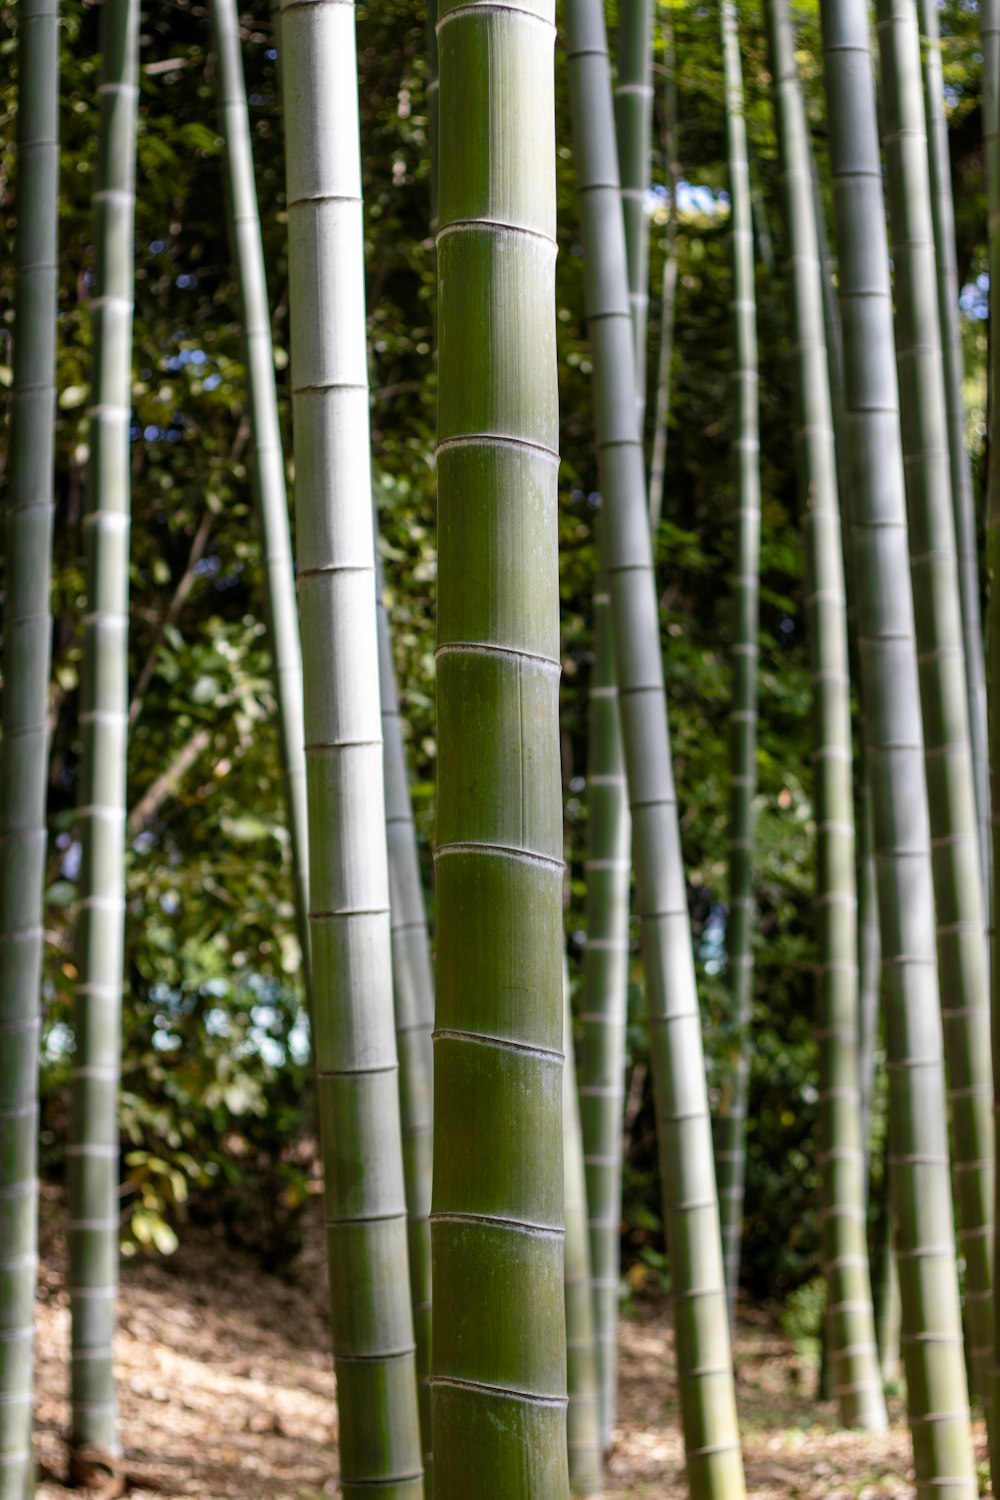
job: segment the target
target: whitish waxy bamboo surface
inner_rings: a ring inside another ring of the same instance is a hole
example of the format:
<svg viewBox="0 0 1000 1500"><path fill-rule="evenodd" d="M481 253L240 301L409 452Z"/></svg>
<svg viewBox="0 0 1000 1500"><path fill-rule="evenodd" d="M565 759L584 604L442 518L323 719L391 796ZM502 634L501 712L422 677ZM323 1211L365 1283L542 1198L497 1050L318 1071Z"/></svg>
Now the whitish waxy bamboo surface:
<svg viewBox="0 0 1000 1500"><path fill-rule="evenodd" d="M400 1098L404 1175L409 1226L408 1247L412 1307L417 1354L418 1393L427 1495L431 1491L430 1410L431 1264L429 1221L432 1165L434 984L428 933L388 613L379 576L378 603L378 643L391 918L391 936L396 1036L400 1073Z"/></svg>
<svg viewBox="0 0 1000 1500"><path fill-rule="evenodd" d="M952 470L942 354L916 0L878 0L877 10L883 83L885 146L892 243L903 453L906 466L910 556L924 732L944 1042L952 1130L953 1188L958 1212L959 1244L966 1263L967 1335L974 1382L990 1414L993 1181L992 1073L990 1054L989 986L979 839L964 660L962 614L950 480Z"/></svg>
<svg viewBox="0 0 1000 1500"><path fill-rule="evenodd" d="M10 409L10 466L4 540L6 571L3 623L3 712L0 745L0 1500L28 1500L34 1492L32 1429L33 1316L37 1261L38 1048L41 1008L48 748L47 720L51 637L50 583L54 503L55 337L57 253L59 33L57 0L21 0L18 6L17 225L14 239L15 311Z"/></svg>
<svg viewBox="0 0 1000 1500"><path fill-rule="evenodd" d="M864 0L822 0L822 24L844 345L844 386L858 641L867 765L873 799L889 1076L889 1160L904 1327L908 1406L919 1495L968 1500L976 1493L956 1274L941 1026L934 939L935 915L919 685L911 587L889 270L867 9Z"/></svg>
<svg viewBox="0 0 1000 1500"><path fill-rule="evenodd" d="M614 92L615 121L620 173L620 185L628 267L630 305L635 347L635 385L640 435L643 431L646 395L648 288L648 225L645 202L650 185L653 104L651 27L653 10L651 0L622 0L618 14L617 57L617 79Z"/></svg>
<svg viewBox="0 0 1000 1500"><path fill-rule="evenodd" d="M624 748L633 823L633 848L649 1011L664 1212L671 1265L679 1384L689 1483L694 1500L738 1500L745 1492L737 1426L707 1091L665 699L643 459L633 388L633 344L605 24L600 0L569 0L566 12L571 111L581 213L587 307L593 355L599 467L606 510L601 546L611 599Z"/></svg>
<svg viewBox="0 0 1000 1500"><path fill-rule="evenodd" d="M69 1154L72 1444L118 1452L117 1421L112 1352L118 1278L119 1196L118 1096L124 931L130 489L130 442L135 174L138 78L139 0L105 0L100 13L101 83L94 226L96 255L92 308L93 354L87 496L84 526L86 569L81 690L80 830L82 846L78 935L80 980L76 988L72 1118Z"/></svg>
<svg viewBox="0 0 1000 1500"><path fill-rule="evenodd" d="M630 825L615 674L610 599L603 577L594 593L594 656L588 701L588 823L586 861L586 933L583 966L579 1100L586 1179L586 1202L589 1221L589 1255L600 1400L601 1451L608 1446L616 1417L622 1159L621 1144L624 1091L628 972L630 873Z"/></svg>
<svg viewBox="0 0 1000 1500"><path fill-rule="evenodd" d="M419 1500L423 1493L394 1023L371 496L360 161L354 7L339 0L285 0L281 12L281 54L286 143L299 598L302 636L308 790L314 1047L324 1168L334 1358L338 1390L341 1484L344 1496Z"/></svg>
<svg viewBox="0 0 1000 1500"><path fill-rule="evenodd" d="M727 954L731 1010L737 1034L731 1066L715 1121L715 1153L730 1321L734 1320L739 1276L742 1220L746 1170L746 1121L749 1085L754 966L752 944L755 909L753 873L757 739L760 517L760 491L756 306L751 205L737 10L728 0L721 7L726 103L728 167L731 214L729 231L733 272L734 424L733 448L736 479L736 564L732 581L734 603L732 705L730 716L730 883Z"/></svg>
<svg viewBox="0 0 1000 1500"><path fill-rule="evenodd" d="M431 1218L434 1298L431 1381L435 1492L439 1500L468 1500L471 1474L482 1500L561 1500L567 1493L562 1120L563 1018L562 951L562 823L558 725L559 633L557 530L558 405L554 289L555 254L554 15L551 0L514 7L490 0L439 4L438 465L439 500L437 934L433 1204Z"/></svg>
<svg viewBox="0 0 1000 1500"><path fill-rule="evenodd" d="M563 1097L564 1186L566 1231L565 1252L565 1292L568 1390L567 1441L570 1482L573 1494L594 1495L601 1491L603 1448L600 1429L599 1391L588 1230L587 1191L577 1087L568 971L564 968L565 1003Z"/></svg>
<svg viewBox="0 0 1000 1500"><path fill-rule="evenodd" d="M795 40L786 0L770 0L767 15L785 215L798 410L797 439L800 487L805 515L808 580L807 610L813 685L814 802L817 826L817 885L816 896L820 1149L818 1157L823 1194L822 1251L827 1287L827 1358L843 1424L881 1431L887 1422L877 1357L865 1220L867 1162L862 1134L858 1071L858 971L851 713L846 600L833 419L822 307L822 275L810 173L808 128L795 60Z"/></svg>
<svg viewBox="0 0 1000 1500"><path fill-rule="evenodd" d="M302 688L302 663L283 455L279 421L265 269L256 190L236 0L212 0L211 11L217 55L217 78L231 221L231 236L242 310L255 498L263 546L265 596L278 711L279 738L292 857L298 925L306 989L309 982L308 879L308 840Z"/></svg>
<svg viewBox="0 0 1000 1500"><path fill-rule="evenodd" d="M938 12L935 0L921 0L920 6L927 127L927 141L947 415L952 496L959 574L971 746L973 759L984 891L989 891L990 846L989 780L986 713L986 690L976 517L970 460L966 442L966 416L963 392L964 375L954 214Z"/></svg>

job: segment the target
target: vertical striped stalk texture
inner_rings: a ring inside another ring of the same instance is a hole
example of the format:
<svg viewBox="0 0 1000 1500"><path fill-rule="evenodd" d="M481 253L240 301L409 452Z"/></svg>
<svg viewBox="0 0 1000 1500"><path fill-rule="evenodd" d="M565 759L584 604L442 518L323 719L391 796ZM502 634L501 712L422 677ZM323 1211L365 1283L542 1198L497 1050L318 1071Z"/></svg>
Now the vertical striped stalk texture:
<svg viewBox="0 0 1000 1500"><path fill-rule="evenodd" d="M139 0L105 0L100 13L101 80L95 225L95 294L92 305L93 359L85 536L87 612L84 617L81 699L80 823L82 846L79 929L79 980L76 995L71 1143L69 1147L72 1444L118 1452L112 1349L118 1276L119 1200L118 1096L124 928L130 486L130 447L135 172Z"/></svg>
<svg viewBox="0 0 1000 1500"><path fill-rule="evenodd" d="M567 1445L571 1488L574 1494L591 1495L600 1493L602 1477L602 1449L588 1225L587 1190L577 1088L568 971L564 965L565 1017L564 1031L563 1120L565 1221L565 1299L567 1334L567 1366L568 1386Z"/></svg>
<svg viewBox="0 0 1000 1500"><path fill-rule="evenodd" d="M645 491L644 462L633 389L634 358L605 25L600 0L568 0L566 15L571 112L580 201L588 320L593 354L599 469L606 510L601 542L611 601L623 739L633 824L633 845L649 1014L663 1200L673 1287L678 1375L689 1482L693 1500L738 1500L745 1492L737 1425L707 1091L660 651L658 610Z"/></svg>
<svg viewBox="0 0 1000 1500"><path fill-rule="evenodd" d="M239 20L235 0L213 0L211 11L217 54L219 101L230 203L233 251L243 317L255 497L263 545L265 590L278 709L279 732L303 969L307 993L309 978L308 885L308 842L302 690L302 667L284 464L280 432L265 271L240 41Z"/></svg>
<svg viewBox="0 0 1000 1500"><path fill-rule="evenodd" d="M933 880L907 529L888 260L867 10L864 0L822 0L822 24L844 344L844 383L858 641L867 761L874 811L890 1096L889 1158L904 1330L909 1414L919 1495L968 1500L976 1493L957 1285L936 954Z"/></svg>
<svg viewBox="0 0 1000 1500"><path fill-rule="evenodd" d="M652 0L620 0L617 45L617 80L614 93L615 119L628 270L630 304L635 346L635 379L639 432L643 433L646 392L646 336L648 305L648 226L644 201L649 188L653 106L651 30L652 22Z"/></svg>
<svg viewBox="0 0 1000 1500"><path fill-rule="evenodd" d="M405 1189L409 1225L408 1248L426 1494L430 1495L430 1396L431 1270L429 1218L431 1198L432 1151L434 982L391 639L389 618L379 579L378 642L391 919L391 940Z"/></svg>
<svg viewBox="0 0 1000 1500"><path fill-rule="evenodd" d="M753 979L752 941L755 907L753 881L754 800L756 791L760 513L756 308L749 175L737 11L731 0L724 0L721 10L726 99L728 164L731 207L730 234L733 271L734 391L734 448L736 475L737 557L733 580L734 620L732 708L730 716L730 889L727 949L732 1015L736 1030L731 1067L715 1122L715 1150L730 1320L734 1320L738 1286L746 1167L746 1118L749 1086Z"/></svg>
<svg viewBox="0 0 1000 1500"><path fill-rule="evenodd" d="M795 40L786 0L770 0L768 18L787 233L798 412L799 483L804 501L809 587L807 602L813 682L813 753L817 840L816 919L820 1062L820 1175L823 1191L823 1262L826 1278L826 1353L844 1426L883 1430L887 1417L879 1375L865 1221L865 1156L858 1083L858 944L849 669L847 665L847 604L832 410L823 316L822 278L811 187L807 120L795 60Z"/></svg>
<svg viewBox="0 0 1000 1500"><path fill-rule="evenodd" d="M857 1041L858 981L851 712L844 571L832 411L822 309L821 267L811 189L807 123L795 61L795 41L786 0L770 0L768 22L788 244L794 354L799 397L798 446L800 485L804 503L809 586L807 602L813 684L814 797L817 827L817 972L820 1062L820 1169L823 1198L823 1260L827 1286L827 1357L844 1425L882 1430L887 1422L878 1366L865 1224L865 1156L860 1124Z"/></svg>
<svg viewBox="0 0 1000 1500"><path fill-rule="evenodd" d="M0 745L0 1500L28 1500L34 1493L32 1446L33 1309L37 1260L38 1050L43 929L48 749L47 717L51 636L50 586L53 518L55 327L57 282L58 112L59 54L57 0L21 0L18 7L17 224L15 235L15 311L10 424L10 466L5 537L2 730Z"/></svg>
<svg viewBox="0 0 1000 1500"><path fill-rule="evenodd" d="M292 334L299 601L302 635L308 792L314 1045L323 1154L334 1360L337 1374L341 1484L344 1495L416 1500L423 1496L393 1006L371 495L358 104L353 4L285 0L281 13Z"/></svg>
<svg viewBox="0 0 1000 1500"><path fill-rule="evenodd" d="M621 1150L627 1009L630 875L630 825L615 670L610 598L603 575L594 596L594 659L589 690L588 725L586 892L586 936L583 966L579 1098L589 1219L589 1253L600 1400L601 1450L608 1448L616 1418L622 1158Z"/></svg>
<svg viewBox="0 0 1000 1500"><path fill-rule="evenodd" d="M906 467L911 570L923 716L945 1054L952 1125L953 1183L959 1222L959 1242L966 1264L967 1335L974 1382L990 1418L993 1183L992 1094L988 974L979 839L964 662L962 615L950 480L949 432L943 368L916 0L878 0L877 10L883 82L885 145L891 228L903 450Z"/></svg>
<svg viewBox="0 0 1000 1500"><path fill-rule="evenodd" d="M958 563L969 715L984 891L989 892L990 848L989 783L986 714L986 691L976 517L971 468L965 437L966 417L963 393L964 371L956 258L955 225L938 14L936 0L920 0L927 127L927 140L947 418L952 496Z"/></svg>
<svg viewBox="0 0 1000 1500"><path fill-rule="evenodd" d="M439 490L437 964L434 1107L432 1421L437 1500L467 1500L471 1474L483 1500L559 1500L567 1494L562 1121L563 1046L561 796L558 725L559 643L557 528L558 405L554 292L555 243L554 16L551 0L515 8L489 0L439 4L440 148L438 259L439 356L438 485Z"/></svg>
<svg viewBox="0 0 1000 1500"><path fill-rule="evenodd" d="M858 911L858 1016L857 1037L858 1081L862 1147L867 1165L870 1158L870 1139L875 1087L875 1056L878 1044L881 990L881 953L872 804L867 777L862 772L858 796L860 818L857 869ZM867 1198L867 1168L865 1192Z"/></svg>

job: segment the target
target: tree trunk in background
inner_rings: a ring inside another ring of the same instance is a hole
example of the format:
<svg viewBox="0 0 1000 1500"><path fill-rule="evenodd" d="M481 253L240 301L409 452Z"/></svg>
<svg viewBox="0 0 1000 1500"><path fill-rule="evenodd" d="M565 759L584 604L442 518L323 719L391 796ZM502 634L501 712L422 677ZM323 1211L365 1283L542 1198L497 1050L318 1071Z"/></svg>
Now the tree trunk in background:
<svg viewBox="0 0 1000 1500"><path fill-rule="evenodd" d="M963 645L962 612L950 481L949 430L942 357L916 0L877 0L883 90L903 450L906 469L911 569L925 744L944 1041L952 1131L954 1195L958 1212L959 1242L966 1264L967 1330L974 1382L983 1400L991 1430L993 1161L989 991L979 836Z"/></svg>
<svg viewBox="0 0 1000 1500"><path fill-rule="evenodd" d="M820 1169L823 1193L823 1258L827 1287L827 1356L843 1424L883 1431L886 1414L878 1368L865 1219L866 1166L858 1082L858 976L851 712L844 571L831 398L822 314L822 276L810 179L808 128L795 61L795 41L786 0L770 0L767 15L789 255L788 271L799 405L797 441L806 536L813 698L815 802L817 829L817 972L820 1062Z"/></svg>
<svg viewBox="0 0 1000 1500"><path fill-rule="evenodd" d="M633 385L634 359L605 26L600 0L569 0L566 11L571 111L581 210L587 308L592 347L600 481L606 508L601 548L611 599L623 736L633 824L633 847L647 987L664 1212L672 1274L679 1387L689 1481L693 1500L738 1500L745 1492L737 1426L705 1072L665 699L642 450Z"/></svg>
<svg viewBox="0 0 1000 1500"><path fill-rule="evenodd" d="M558 714L559 624L557 533L558 407L555 328L554 14L549 0L514 10L493 0L439 4L440 150L438 258L439 366L438 486L439 490L437 972L433 1205L431 1219L434 1287L432 1409L437 1500L466 1500L472 1487L485 1500L560 1500L567 1494L562 1122L562 816Z"/></svg>
<svg viewBox="0 0 1000 1500"><path fill-rule="evenodd" d="M242 309L255 497L262 540L265 594L278 714L279 736L305 992L309 997L308 836L302 690L302 664L284 464L279 421L265 268L256 191L236 0L212 0L211 11L217 55L219 100L231 218L231 238Z"/></svg>
<svg viewBox="0 0 1000 1500"><path fill-rule="evenodd" d="M678 212L677 187L680 174L677 157L678 120L676 78L676 56L672 12L666 8L662 18L665 80L663 95L664 126L663 139L666 178L669 200L669 218L662 279L659 353L648 498L655 564L656 536L662 511L667 449L677 288L677 260L676 243Z"/></svg>
<svg viewBox="0 0 1000 1500"><path fill-rule="evenodd" d="M614 92L615 122L620 174L620 187L628 270L630 306L635 348L635 386L640 436L643 432L646 397L647 330L649 269L648 230L645 201L650 184L653 102L652 71L652 0L620 0L617 45L617 80Z"/></svg>
<svg viewBox="0 0 1000 1500"><path fill-rule="evenodd" d="M55 339L57 252L59 41L57 0L22 0L18 7L17 225L14 240L15 312L10 409L10 466L5 529L2 732L0 743L0 1500L28 1500L35 1490L32 1446L33 1310L37 1263L37 1214L38 1071L46 846L49 675L52 626L50 592L54 501Z"/></svg>
<svg viewBox="0 0 1000 1500"><path fill-rule="evenodd" d="M822 0L822 20L845 357L845 413L851 469L851 511L864 729L875 824L890 1096L890 1171L904 1327L909 1410L918 1489L959 1500L976 1495L953 1236L941 1027L934 939L935 920L919 687L911 589L888 259L867 10L864 0Z"/></svg>
<svg viewBox="0 0 1000 1500"><path fill-rule="evenodd" d="M576 1079L573 1030L568 971L564 963L565 1014L563 1096L564 1186L566 1230L565 1263L565 1292L568 1390L567 1443L571 1490L578 1495L600 1494L602 1479L602 1447L600 1425L600 1395L595 1337L593 1290L588 1237L588 1212L587 1189Z"/></svg>
<svg viewBox="0 0 1000 1500"><path fill-rule="evenodd" d="M727 952L732 1018L736 1031L731 1068L714 1123L715 1151L730 1322L734 1324L739 1280L742 1220L746 1170L746 1123L749 1083L754 969L752 947L755 910L753 868L756 780L758 676L760 497L756 307L750 191L737 12L730 0L722 4L722 41L725 76L733 274L734 362L732 377L735 392L733 448L736 460L736 565L733 581L734 604L732 709L730 716L730 887Z"/></svg>
<svg viewBox="0 0 1000 1500"><path fill-rule="evenodd" d="M286 141L298 555L309 801L310 909L314 983L314 1048L324 1165L333 1344L338 1392L341 1482L345 1497L384 1494L396 1500L417 1500L424 1495L407 1256L407 1229L394 1027L372 523L359 137L353 6L336 0L285 0L281 13L281 55Z"/></svg>
<svg viewBox="0 0 1000 1500"><path fill-rule="evenodd" d="M120 1198L118 1100L124 933L130 491L130 441L135 175L139 8L137 0L105 0L100 14L101 83L97 178L94 197L96 261L92 309L93 361L85 535L87 612L84 616L81 698L80 824L82 848L71 1143L69 1147L72 1447L92 1446L113 1454L119 1452L112 1347L116 1316Z"/></svg>

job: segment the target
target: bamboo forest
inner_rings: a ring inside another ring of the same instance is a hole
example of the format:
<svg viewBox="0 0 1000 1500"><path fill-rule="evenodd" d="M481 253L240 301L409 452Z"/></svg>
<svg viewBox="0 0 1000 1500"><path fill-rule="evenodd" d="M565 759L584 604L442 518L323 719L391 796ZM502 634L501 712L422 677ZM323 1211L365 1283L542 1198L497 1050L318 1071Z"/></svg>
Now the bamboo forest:
<svg viewBox="0 0 1000 1500"><path fill-rule="evenodd" d="M0 12L0 1122L0 1499L203 1500L682 1500L963 1500L1000 1493L1000 1239L1000 915L1000 453L1000 0L309 0L1 0Z"/></svg>

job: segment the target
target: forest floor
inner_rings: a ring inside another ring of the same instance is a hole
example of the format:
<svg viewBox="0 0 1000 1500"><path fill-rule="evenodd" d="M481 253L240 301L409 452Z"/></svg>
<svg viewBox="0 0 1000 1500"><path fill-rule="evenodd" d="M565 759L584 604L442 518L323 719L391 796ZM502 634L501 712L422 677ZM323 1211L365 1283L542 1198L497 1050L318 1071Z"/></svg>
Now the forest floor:
<svg viewBox="0 0 1000 1500"><path fill-rule="evenodd" d="M189 1229L174 1257L125 1262L123 1266L118 1344L121 1420L133 1500L231 1500L322 1500L336 1494L336 1408L326 1329L323 1254L319 1233L310 1233L291 1280L264 1274L257 1260L207 1231ZM774 1309L746 1309L736 1341L737 1376L749 1492L753 1500L876 1500L913 1495L909 1443L898 1402L887 1435L838 1432L833 1406L814 1401L815 1374L801 1363L782 1332ZM622 1319L619 1422L608 1468L607 1500L685 1497L667 1301L641 1298ZM56 1477L65 1471L69 1323L62 1210L46 1194L38 1309L39 1380L36 1413L40 1478L37 1500L57 1500L69 1493ZM984 1459L985 1438L981 1421L976 1427L977 1453Z"/></svg>

